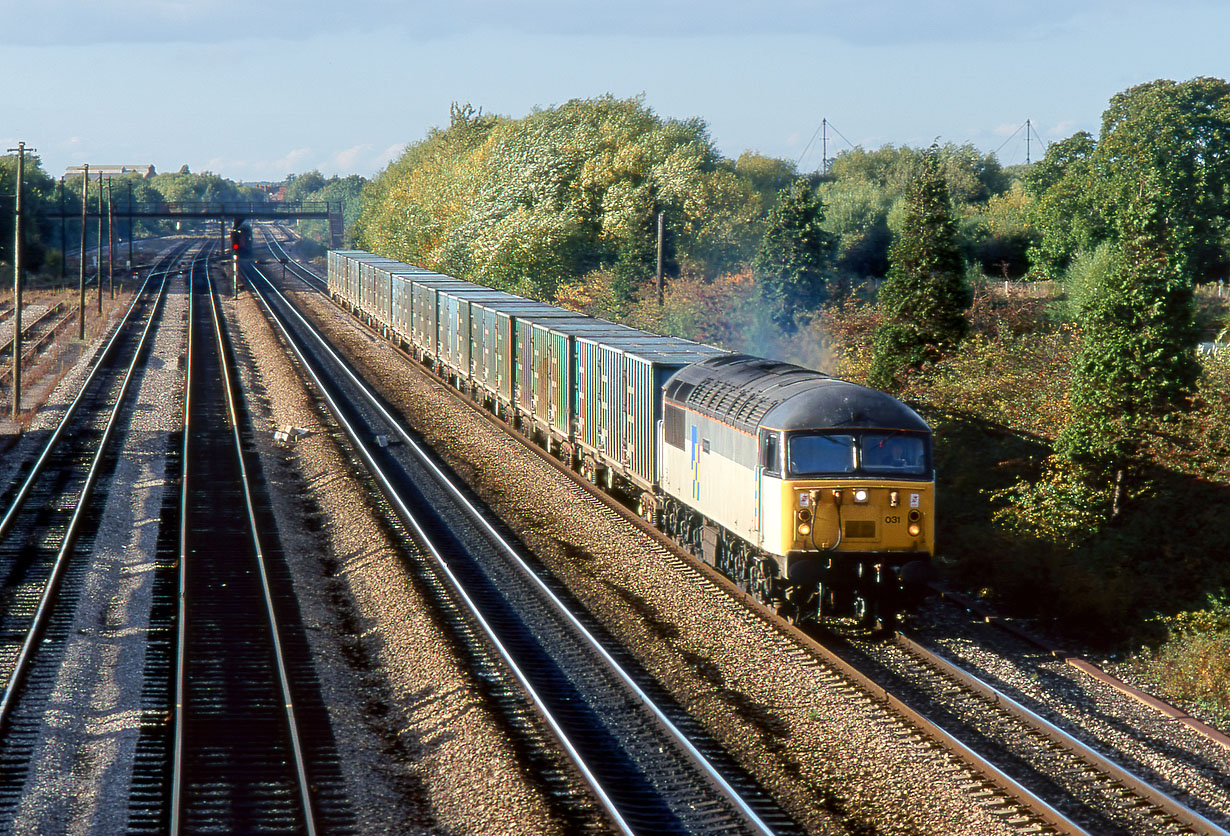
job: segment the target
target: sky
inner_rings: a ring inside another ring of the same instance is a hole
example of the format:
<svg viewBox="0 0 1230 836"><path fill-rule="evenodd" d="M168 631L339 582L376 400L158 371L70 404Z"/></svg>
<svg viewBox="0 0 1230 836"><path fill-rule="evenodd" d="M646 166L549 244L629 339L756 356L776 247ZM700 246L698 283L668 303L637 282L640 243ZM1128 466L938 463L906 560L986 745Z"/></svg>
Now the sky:
<svg viewBox="0 0 1230 836"><path fill-rule="evenodd" d="M1220 0L1022 0L712 0L705 4L675 0L432 0L0 0L0 139L8 149L23 140L55 177L74 164L153 164L158 171L209 171L237 181L282 180L291 172L373 176L435 126L446 127L452 102L515 118L577 98L638 96L661 117L703 119L719 152L732 158L749 151L796 161L803 172L820 168L825 134L830 157L852 147L970 143L1009 166L1042 156L1044 145L1085 129L1095 135L1110 97L1138 83L1230 74L1230 4Z"/></svg>

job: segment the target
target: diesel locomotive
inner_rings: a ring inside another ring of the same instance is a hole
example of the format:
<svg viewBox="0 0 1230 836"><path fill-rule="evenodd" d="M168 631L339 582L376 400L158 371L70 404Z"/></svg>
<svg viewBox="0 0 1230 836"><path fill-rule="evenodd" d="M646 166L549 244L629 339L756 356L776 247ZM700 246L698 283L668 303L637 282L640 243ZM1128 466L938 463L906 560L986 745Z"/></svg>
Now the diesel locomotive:
<svg viewBox="0 0 1230 836"><path fill-rule="evenodd" d="M850 614L867 623L891 624L926 584L935 542L935 486L930 428L916 412L892 396L808 369L637 330L357 250L328 253L328 291L339 304L409 352L439 376L597 484L634 502L643 517L787 618L803 621Z"/></svg>

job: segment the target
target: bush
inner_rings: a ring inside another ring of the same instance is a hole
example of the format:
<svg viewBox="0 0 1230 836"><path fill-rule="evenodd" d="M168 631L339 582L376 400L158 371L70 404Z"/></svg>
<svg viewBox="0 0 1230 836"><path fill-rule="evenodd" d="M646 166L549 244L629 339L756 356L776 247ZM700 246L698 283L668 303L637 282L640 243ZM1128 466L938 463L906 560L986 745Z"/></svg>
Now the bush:
<svg viewBox="0 0 1230 836"><path fill-rule="evenodd" d="M1230 719L1230 599L1224 592L1217 596L1210 596L1209 607L1155 620L1170 633L1168 639L1156 649L1145 653L1137 661L1138 667L1146 677L1160 684L1176 699L1188 701L1219 714L1224 722Z"/></svg>

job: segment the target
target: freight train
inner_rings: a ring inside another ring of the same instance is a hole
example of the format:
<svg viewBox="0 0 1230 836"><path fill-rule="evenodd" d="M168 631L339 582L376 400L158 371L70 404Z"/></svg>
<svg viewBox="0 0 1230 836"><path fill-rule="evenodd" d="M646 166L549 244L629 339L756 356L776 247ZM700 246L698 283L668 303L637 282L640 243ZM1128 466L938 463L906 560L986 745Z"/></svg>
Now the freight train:
<svg viewBox="0 0 1230 836"><path fill-rule="evenodd" d="M915 411L890 395L804 368L637 330L357 250L328 253L328 289L334 300L408 352L443 379L595 483L634 502L641 516L785 617L798 622L843 615L889 626L924 587L935 548L935 492L931 429Z"/></svg>

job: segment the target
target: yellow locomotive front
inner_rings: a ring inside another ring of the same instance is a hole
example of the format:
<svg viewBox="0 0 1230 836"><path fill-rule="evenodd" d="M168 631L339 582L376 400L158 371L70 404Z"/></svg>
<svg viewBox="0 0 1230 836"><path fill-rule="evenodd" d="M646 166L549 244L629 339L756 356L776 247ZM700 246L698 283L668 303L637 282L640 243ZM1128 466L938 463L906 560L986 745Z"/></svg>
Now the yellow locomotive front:
<svg viewBox="0 0 1230 836"><path fill-rule="evenodd" d="M866 429L858 431L800 431L781 433L783 453L779 474L767 470L762 479L764 548L784 557L785 577L790 581L789 597L796 608L815 613L853 614L862 618L888 620L916 596L927 577L935 539L934 489L930 433L917 430Z"/></svg>

